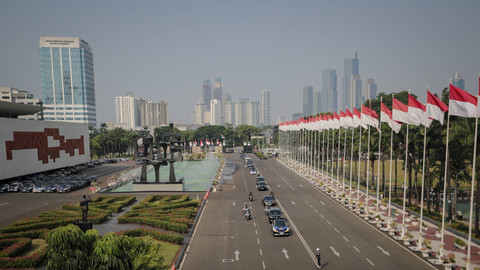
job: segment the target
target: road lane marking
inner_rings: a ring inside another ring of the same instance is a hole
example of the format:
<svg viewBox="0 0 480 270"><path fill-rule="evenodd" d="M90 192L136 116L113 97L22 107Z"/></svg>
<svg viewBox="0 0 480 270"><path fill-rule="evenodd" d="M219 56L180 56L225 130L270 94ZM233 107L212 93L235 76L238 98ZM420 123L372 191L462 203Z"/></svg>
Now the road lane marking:
<svg viewBox="0 0 480 270"><path fill-rule="evenodd" d="M303 188L303 187L300 183L299 186Z"/></svg>
<svg viewBox="0 0 480 270"><path fill-rule="evenodd" d="M314 207L310 204L309 206L312 208Z"/></svg>
<svg viewBox="0 0 480 270"><path fill-rule="evenodd" d="M339 230L336 228L333 229L338 233L339 233Z"/></svg>
<svg viewBox="0 0 480 270"><path fill-rule="evenodd" d="M254 227L256 227L256 223L252 223L254 224Z"/></svg>
<svg viewBox="0 0 480 270"><path fill-rule="evenodd" d="M313 210L317 213L320 213L315 209Z"/></svg>
<svg viewBox="0 0 480 270"><path fill-rule="evenodd" d="M233 207L235 207L235 202L233 202Z"/></svg>
<svg viewBox="0 0 480 270"><path fill-rule="evenodd" d="M238 262L239 258L239 255L240 253L237 249L234 253L235 257L235 261L236 259Z"/></svg>
<svg viewBox="0 0 480 270"><path fill-rule="evenodd" d="M326 204L322 201L319 202L323 205L324 205Z"/></svg>
<svg viewBox="0 0 480 270"><path fill-rule="evenodd" d="M293 201L291 201L293 205L297 204L292 200Z"/></svg>
<svg viewBox="0 0 480 270"><path fill-rule="evenodd" d="M281 186L278 184L277 185L280 189Z"/></svg>
<svg viewBox="0 0 480 270"><path fill-rule="evenodd" d="M354 245L353 248L359 253L361 252L357 249L359 248L356 248Z"/></svg>
<svg viewBox="0 0 480 270"><path fill-rule="evenodd" d="M258 231L256 229L255 231L256 235L258 235Z"/></svg>
<svg viewBox="0 0 480 270"><path fill-rule="evenodd" d="M367 257L366 259L373 267L374 265Z"/></svg>
<svg viewBox="0 0 480 270"><path fill-rule="evenodd" d="M258 238L257 237L257 242L259 246L260 244L260 242Z"/></svg>
<svg viewBox="0 0 480 270"><path fill-rule="evenodd" d="M262 263L263 269L266 269L265 264L265 262L263 260Z"/></svg>
<svg viewBox="0 0 480 270"><path fill-rule="evenodd" d="M350 242L349 241L344 235L343 237L346 242Z"/></svg>
<svg viewBox="0 0 480 270"><path fill-rule="evenodd" d="M327 222L330 226L331 225L330 221L327 220Z"/></svg>
<svg viewBox="0 0 480 270"><path fill-rule="evenodd" d="M262 249L259 249L260 255L263 256Z"/></svg>
<svg viewBox="0 0 480 270"><path fill-rule="evenodd" d="M308 204L309 204L308 201L305 200L305 203Z"/></svg>
<svg viewBox="0 0 480 270"><path fill-rule="evenodd" d="M324 219L326 218L321 214L320 216Z"/></svg>
<svg viewBox="0 0 480 270"><path fill-rule="evenodd" d="M7 203L1 203L0 206L3 206L9 204L9 202L5 202Z"/></svg>
<svg viewBox="0 0 480 270"><path fill-rule="evenodd" d="M337 257L341 257L340 256L339 252L336 251L333 246L330 246L330 248L333 252L335 256L336 255Z"/></svg>
<svg viewBox="0 0 480 270"><path fill-rule="evenodd" d="M283 248L282 253L284 253L285 257L285 259L289 259L288 252L285 248Z"/></svg>
<svg viewBox="0 0 480 270"><path fill-rule="evenodd" d="M377 246L377 248L381 250L383 254L384 254L388 256L390 256L389 252L385 250L380 246Z"/></svg>

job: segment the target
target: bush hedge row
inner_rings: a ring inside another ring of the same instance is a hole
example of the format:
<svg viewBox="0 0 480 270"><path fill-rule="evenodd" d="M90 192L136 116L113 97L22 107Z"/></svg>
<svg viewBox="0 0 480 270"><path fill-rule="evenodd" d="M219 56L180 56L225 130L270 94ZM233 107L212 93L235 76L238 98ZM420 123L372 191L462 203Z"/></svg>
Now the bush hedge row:
<svg viewBox="0 0 480 270"><path fill-rule="evenodd" d="M161 232L149 229L143 228L139 229L136 229L128 230L117 232L117 234L122 235L126 235L131 237L150 236L155 239L161 241L169 242L170 243L177 244L181 245L183 242L183 237L180 235L171 233Z"/></svg>
<svg viewBox="0 0 480 270"><path fill-rule="evenodd" d="M30 249L32 245L32 240L28 238L11 238L9 239L1 239L0 242L0 257L14 257Z"/></svg>

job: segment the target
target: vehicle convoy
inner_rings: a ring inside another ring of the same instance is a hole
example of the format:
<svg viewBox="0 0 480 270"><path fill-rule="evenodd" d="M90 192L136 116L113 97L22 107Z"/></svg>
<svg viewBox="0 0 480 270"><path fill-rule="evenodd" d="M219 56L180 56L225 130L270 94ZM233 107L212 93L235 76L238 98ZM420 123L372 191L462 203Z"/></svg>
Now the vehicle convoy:
<svg viewBox="0 0 480 270"><path fill-rule="evenodd" d="M264 181L259 181L261 182L257 182L256 186L258 191L264 191L268 190L268 187L266 182Z"/></svg>
<svg viewBox="0 0 480 270"><path fill-rule="evenodd" d="M286 236L290 235L290 230L288 225L285 219L274 219L272 223L272 227L271 229L273 236L281 236L286 235Z"/></svg>
<svg viewBox="0 0 480 270"><path fill-rule="evenodd" d="M277 219L283 219L283 215L282 211L278 208L277 207L273 207L269 209L267 216L270 223Z"/></svg>
<svg viewBox="0 0 480 270"><path fill-rule="evenodd" d="M264 206L272 206L276 205L276 202L274 197L269 195L265 195L262 201L262 202Z"/></svg>

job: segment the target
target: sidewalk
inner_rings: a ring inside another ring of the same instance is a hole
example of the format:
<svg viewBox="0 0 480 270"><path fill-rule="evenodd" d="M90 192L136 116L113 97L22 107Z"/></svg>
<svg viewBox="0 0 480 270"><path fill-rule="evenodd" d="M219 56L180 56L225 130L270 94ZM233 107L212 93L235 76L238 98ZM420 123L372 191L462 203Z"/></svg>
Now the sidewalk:
<svg viewBox="0 0 480 270"><path fill-rule="evenodd" d="M446 269L461 269L466 267L468 245L462 249L454 243L454 238L460 238L467 244L467 240L446 230L444 232L444 243L443 252L440 252L441 248L441 239L440 228L424 219L422 225L422 238L419 246L420 234L420 224L419 219L416 215L410 214L407 208L404 221L402 209L398 208L393 205L391 207L394 216L388 221L388 212L389 208L388 204L380 202L377 210L376 197L368 195L368 207L366 194L361 191L358 197L356 187L352 188L351 198L348 184L344 186L340 181L337 189L337 180L328 176L321 175L320 178L311 176L296 170L285 163L281 160L277 159L277 161L304 179L342 205L376 227L379 230L400 242L419 256L427 260L433 265L443 267ZM472 242L471 251L471 263L472 269L480 268L480 246ZM455 262L452 264L448 258L453 258ZM402 224L406 225L405 226L402 235ZM442 263L445 259L449 263Z"/></svg>

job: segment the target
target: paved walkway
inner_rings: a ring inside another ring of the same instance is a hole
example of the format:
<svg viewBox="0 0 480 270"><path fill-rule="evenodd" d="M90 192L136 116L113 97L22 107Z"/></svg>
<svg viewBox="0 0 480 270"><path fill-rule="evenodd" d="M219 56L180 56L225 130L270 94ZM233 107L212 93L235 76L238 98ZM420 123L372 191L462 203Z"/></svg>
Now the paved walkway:
<svg viewBox="0 0 480 270"><path fill-rule="evenodd" d="M368 216L367 213L367 195L361 191L358 197L357 188L352 189L352 196L350 197L349 185L342 186L341 182L338 183L338 193L337 190L337 180L333 178L322 175L319 177L312 177L305 173L300 173L301 169L296 170L283 163L287 167L346 207L376 227L383 232L390 235L394 239L402 243L411 250L434 265L442 267L446 269L461 269L466 267L467 255L467 247L464 249L457 247L454 242L454 238L461 238L466 244L468 241L445 230L444 235L444 245L441 257L454 258L455 263L444 264L440 257L441 241L441 236L439 227L423 219L422 238L421 245L419 245L420 227L419 217L409 213L408 209L405 214L405 222L403 222L403 210L392 206L394 216L388 223L388 204L380 203L377 211L376 197L368 195ZM480 268L480 246L472 242L471 253L471 261L472 269ZM404 223L405 228L402 236L402 226ZM432 249L427 249L428 245Z"/></svg>

